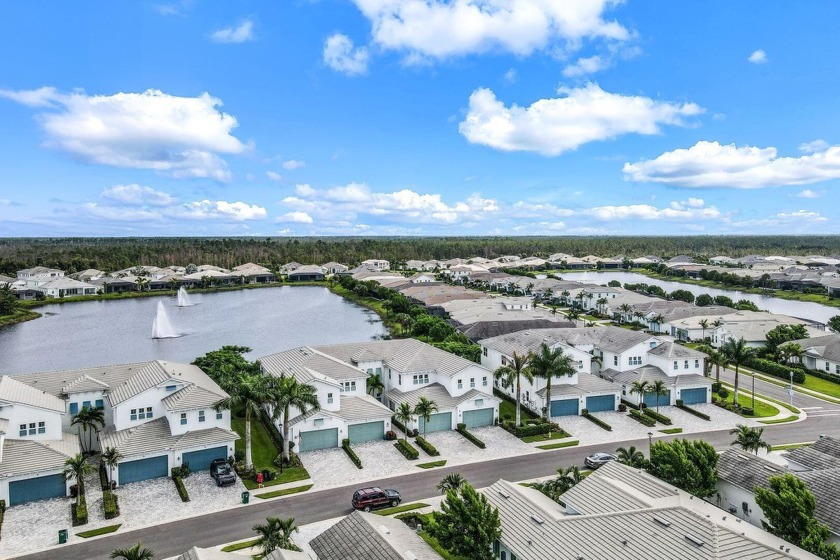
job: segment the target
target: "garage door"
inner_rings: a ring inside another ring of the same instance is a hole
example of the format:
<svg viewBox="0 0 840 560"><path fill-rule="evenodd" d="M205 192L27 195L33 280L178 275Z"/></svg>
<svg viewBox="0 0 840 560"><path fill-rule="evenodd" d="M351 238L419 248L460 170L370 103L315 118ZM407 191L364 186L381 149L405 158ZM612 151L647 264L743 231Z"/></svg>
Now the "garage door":
<svg viewBox="0 0 840 560"><path fill-rule="evenodd" d="M554 400L551 401L551 416L553 417L558 416L579 415L579 399L575 398L576 399Z"/></svg>
<svg viewBox="0 0 840 560"><path fill-rule="evenodd" d="M420 418L419 423L419 429L421 433L427 433L439 431L451 430L452 427L451 412L446 412L444 413L439 413L430 415L430 419L427 423L424 418Z"/></svg>
<svg viewBox="0 0 840 560"><path fill-rule="evenodd" d="M119 483L120 485L162 477L168 476L168 456L160 456L139 460L119 463Z"/></svg>
<svg viewBox="0 0 840 560"><path fill-rule="evenodd" d="M681 398L685 405L698 404L707 403L707 388L695 388L693 389L685 389L681 390Z"/></svg>
<svg viewBox="0 0 840 560"><path fill-rule="evenodd" d="M644 398L644 403L649 407L655 408L657 405L657 398L655 394L649 393L645 393ZM658 400L659 406L666 406L670 405L670 397L671 393L669 389L666 394L659 395Z"/></svg>
<svg viewBox="0 0 840 560"><path fill-rule="evenodd" d="M16 505L28 502L67 496L65 480L61 474L53 475L12 482L9 484L10 506Z"/></svg>
<svg viewBox="0 0 840 560"><path fill-rule="evenodd" d="M331 428L333 429L316 430L301 432L300 437L299 451L301 452L338 447L338 428Z"/></svg>
<svg viewBox="0 0 840 560"><path fill-rule="evenodd" d="M213 460L220 459L226 460L228 456L228 446L221 446L215 448L185 453L182 456L182 464L189 464L191 471L201 471L210 469L210 464Z"/></svg>
<svg viewBox="0 0 840 560"><path fill-rule="evenodd" d="M468 429L493 425L494 413L494 408L486 408L482 409L469 411L463 413L463 422Z"/></svg>
<svg viewBox="0 0 840 560"><path fill-rule="evenodd" d="M384 440L384 421L378 421L376 422L372 422L350 425L348 428L348 434L351 444L373 441Z"/></svg>
<svg viewBox="0 0 840 560"><path fill-rule="evenodd" d="M600 396L590 396L586 398L586 408L590 413L607 411L611 411L615 410L615 395L602 395Z"/></svg>

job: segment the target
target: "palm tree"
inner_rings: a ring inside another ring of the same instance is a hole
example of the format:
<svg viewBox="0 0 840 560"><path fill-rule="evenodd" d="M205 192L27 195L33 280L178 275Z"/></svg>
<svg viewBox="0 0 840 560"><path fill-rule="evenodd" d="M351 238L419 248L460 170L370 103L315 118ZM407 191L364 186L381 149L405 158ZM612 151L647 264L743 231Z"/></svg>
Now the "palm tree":
<svg viewBox="0 0 840 560"><path fill-rule="evenodd" d="M705 342L705 331L709 326L709 324L708 319L703 319L699 321L699 324L702 330L702 338Z"/></svg>
<svg viewBox="0 0 840 560"><path fill-rule="evenodd" d="M142 547L141 543L137 542L131 547L127 549L116 549L111 552L110 557L111 559L134 560L154 560L154 554L152 550Z"/></svg>
<svg viewBox="0 0 840 560"><path fill-rule="evenodd" d="M708 354L707 360L708 364L715 366L716 370L716 382L720 383L720 371L721 367L726 367L728 360L724 353L719 351L712 350L706 353Z"/></svg>
<svg viewBox="0 0 840 560"><path fill-rule="evenodd" d="M626 316L632 312L632 308L630 304L626 303L619 305L620 317L620 322L623 323L625 319Z"/></svg>
<svg viewBox="0 0 840 560"><path fill-rule="evenodd" d="M619 447L616 452L618 462L635 468L640 468L644 467L646 461L643 453L639 451L633 446L629 447L630 448Z"/></svg>
<svg viewBox="0 0 840 560"><path fill-rule="evenodd" d="M415 406L413 412L417 417L419 422L420 417L424 420L423 427L423 437L425 440L426 432L426 425L430 420L432 414L437 412L438 410L437 404L423 396L421 396L418 402Z"/></svg>
<svg viewBox="0 0 840 560"><path fill-rule="evenodd" d="M367 393L378 399L384 391L385 386L383 382L380 374L376 374L368 377L366 381Z"/></svg>
<svg viewBox="0 0 840 560"><path fill-rule="evenodd" d="M237 383L226 384L225 390L229 393L228 397L217 402L214 408L218 410L227 409L232 410L236 408L243 407L245 411L245 466L247 470L253 466L252 458L251 415L259 415L263 406L273 401L275 396L272 384L268 376L262 374L248 373L239 373ZM284 441L284 447L288 443L288 437Z"/></svg>
<svg viewBox="0 0 840 560"><path fill-rule="evenodd" d="M515 384L516 396L515 426L519 426L521 421L521 409L520 405L521 397L521 378L524 377L528 382L533 383L533 376L528 368L530 355L523 356L518 354L514 351L511 359L508 364L500 367L495 371L494 376L496 379L501 381L502 386L506 389Z"/></svg>
<svg viewBox="0 0 840 560"><path fill-rule="evenodd" d="M105 424L104 416L104 412L102 408L92 408L85 406L72 418L71 425L79 425L83 433L87 434L88 443L86 447L82 439L82 448L83 452L88 453L91 451L92 443L90 432L98 432L98 428L103 428Z"/></svg>
<svg viewBox="0 0 840 560"><path fill-rule="evenodd" d="M446 475L436 487L442 494L446 494L449 491L456 491L467 481L458 473L452 473L447 475Z"/></svg>
<svg viewBox="0 0 840 560"><path fill-rule="evenodd" d="M565 289L561 291L561 297L564 304L564 305L568 305L568 298L570 294L571 293L567 290Z"/></svg>
<svg viewBox="0 0 840 560"><path fill-rule="evenodd" d="M656 329L652 329L658 332L661 325L665 320L664 316L660 314L657 314L653 317L652 317L650 321L651 325L656 325Z"/></svg>
<svg viewBox="0 0 840 560"><path fill-rule="evenodd" d="M564 353L562 348L557 348L551 349L546 343L542 343L537 354L532 354L529 359L530 363L528 367L532 377L546 379L545 412L546 419L549 423L549 431L546 438L551 439L550 425L551 419L551 384L553 379L561 377L564 375L570 377L575 374L576 370L572 364L572 356Z"/></svg>
<svg viewBox="0 0 840 560"><path fill-rule="evenodd" d="M266 524L257 524L251 528L258 533L258 537L255 544L261 551L263 556L267 556L276 549L295 550L300 550L291 541L292 534L298 530L294 523L294 518L281 519L277 517L266 517Z"/></svg>
<svg viewBox="0 0 840 560"><path fill-rule="evenodd" d="M717 328L721 326L723 324L721 319L717 319L712 322L712 326L715 328Z"/></svg>
<svg viewBox="0 0 840 560"><path fill-rule="evenodd" d="M281 377L271 393L272 393L275 420L282 411L283 417L283 457L285 461L290 461L290 452L289 435L291 409L295 408L300 414L304 414L311 409L318 411L320 407L316 389L310 385L299 383L295 377Z"/></svg>
<svg viewBox="0 0 840 560"><path fill-rule="evenodd" d="M79 506L80 498L84 493L84 476L92 472L93 468L87 461L83 454L78 454L73 457L68 458L65 463L63 471L64 479L70 481L75 480L78 486L76 505Z"/></svg>
<svg viewBox="0 0 840 560"><path fill-rule="evenodd" d="M658 413L659 401L659 397L668 394L669 390L663 380L658 380L648 386L648 391L655 395L656 401L656 410Z"/></svg>
<svg viewBox="0 0 840 560"><path fill-rule="evenodd" d="M741 424L730 430L730 434L737 436L731 445L737 445L748 452L753 452L757 455L759 450L765 449L769 452L773 447L762 439L764 428L752 428Z"/></svg>
<svg viewBox="0 0 840 560"><path fill-rule="evenodd" d="M579 309L574 307L567 310L566 314L568 319L572 321L577 326L577 319L580 319L581 313Z"/></svg>
<svg viewBox="0 0 840 560"><path fill-rule="evenodd" d="M394 417L397 421L403 425L404 429L404 443L407 443L407 436L408 424L414 421L414 413L410 406L407 402L402 402L395 412Z"/></svg>
<svg viewBox="0 0 840 560"><path fill-rule="evenodd" d="M735 372L733 398L733 404L738 407L739 375L739 369L740 365L749 360L753 355L754 351L746 346L746 341L742 338L736 340L731 338L722 346L722 352L725 356L727 365L735 365Z"/></svg>
<svg viewBox="0 0 840 560"><path fill-rule="evenodd" d="M607 305L609 300L605 297L601 297L596 301L597 307L599 313L602 314L604 313L604 306L606 306Z"/></svg>
<svg viewBox="0 0 840 560"><path fill-rule="evenodd" d="M649 385L648 381L634 381L631 386L630 390L630 394L639 394L640 409L644 401L643 396L647 392L648 385Z"/></svg>
<svg viewBox="0 0 840 560"><path fill-rule="evenodd" d="M101 453L101 459L102 461L108 469L109 473L109 481L113 482L113 468L117 466L124 457L119 451L119 450L113 447L108 447Z"/></svg>

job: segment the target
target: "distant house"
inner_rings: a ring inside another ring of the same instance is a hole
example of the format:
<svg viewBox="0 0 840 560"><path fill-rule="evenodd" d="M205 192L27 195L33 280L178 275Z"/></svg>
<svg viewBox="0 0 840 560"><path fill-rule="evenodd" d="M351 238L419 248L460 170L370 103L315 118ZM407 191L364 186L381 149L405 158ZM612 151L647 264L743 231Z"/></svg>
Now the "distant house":
<svg viewBox="0 0 840 560"><path fill-rule="evenodd" d="M371 268L375 270L384 271L390 269L390 262L386 260L378 259L367 259L369 260L362 261L361 265L365 267Z"/></svg>
<svg viewBox="0 0 840 560"><path fill-rule="evenodd" d="M238 266L233 269L230 274L241 281L238 283L248 284L252 284L274 282L277 277L266 267L252 263L247 263Z"/></svg>
<svg viewBox="0 0 840 560"><path fill-rule="evenodd" d="M803 364L807 367L811 369L819 370L836 375L840 378L840 334L833 333L806 339L794 341L789 344L797 344L805 351L801 358Z"/></svg>
<svg viewBox="0 0 840 560"><path fill-rule="evenodd" d="M287 274L289 281L320 281L325 279L325 271L318 265L302 265L293 271L292 271Z"/></svg>
<svg viewBox="0 0 840 560"><path fill-rule="evenodd" d="M343 264L336 262L331 261L320 266L325 272L327 274L337 274L348 271L349 267Z"/></svg>
<svg viewBox="0 0 840 560"><path fill-rule="evenodd" d="M71 296L88 295L94 295L98 292L98 287L94 285L67 277L59 277L47 282L39 284L35 289L49 298L62 298Z"/></svg>
<svg viewBox="0 0 840 560"><path fill-rule="evenodd" d="M281 274L287 274L295 270L303 265L295 261L290 262L285 264L281 266L279 270Z"/></svg>
<svg viewBox="0 0 840 560"><path fill-rule="evenodd" d="M41 266L30 268L17 271L17 279L25 282L25 288L36 288L43 284L66 276L64 271Z"/></svg>
<svg viewBox="0 0 840 560"><path fill-rule="evenodd" d="M75 279L85 282L89 282L93 280L96 280L106 275L104 272L96 269L87 269L73 275Z"/></svg>

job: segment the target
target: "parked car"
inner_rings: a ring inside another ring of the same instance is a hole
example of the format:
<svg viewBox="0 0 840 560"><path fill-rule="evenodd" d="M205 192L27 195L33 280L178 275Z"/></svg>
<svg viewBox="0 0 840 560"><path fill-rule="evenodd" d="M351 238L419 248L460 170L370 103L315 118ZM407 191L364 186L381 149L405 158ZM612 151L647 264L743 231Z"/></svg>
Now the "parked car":
<svg viewBox="0 0 840 560"><path fill-rule="evenodd" d="M371 487L358 490L354 493L352 500L352 505L354 509L361 510L368 512L375 508L384 507L394 507L400 504L401 497L398 491L391 489L382 489L378 487Z"/></svg>
<svg viewBox="0 0 840 560"><path fill-rule="evenodd" d="M227 461L222 459L216 459L211 462L210 469L210 473L212 477L216 482L217 486L223 486L235 483L236 481L236 475L234 471Z"/></svg>
<svg viewBox="0 0 840 560"><path fill-rule="evenodd" d="M617 457L614 455L609 453L599 452L600 453L595 453L586 457L584 461L585 466L590 468L595 469L607 463L608 462L617 460Z"/></svg>

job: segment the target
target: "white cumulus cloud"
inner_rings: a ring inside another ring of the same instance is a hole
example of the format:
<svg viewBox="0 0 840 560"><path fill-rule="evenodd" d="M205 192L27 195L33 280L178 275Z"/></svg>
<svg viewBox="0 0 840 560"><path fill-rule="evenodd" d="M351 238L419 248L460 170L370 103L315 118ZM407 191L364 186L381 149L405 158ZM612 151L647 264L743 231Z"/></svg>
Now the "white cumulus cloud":
<svg viewBox="0 0 840 560"><path fill-rule="evenodd" d="M257 205L252 205L242 202L212 201L204 198L204 200L187 203L180 206L178 214L184 217L192 219L213 219L226 218L237 221L265 219L267 215L266 209Z"/></svg>
<svg viewBox="0 0 840 560"><path fill-rule="evenodd" d="M301 168L306 165L304 161L300 160L287 160L282 163L282 167L287 170L293 170Z"/></svg>
<svg viewBox="0 0 840 560"><path fill-rule="evenodd" d="M795 197L812 199L821 197L825 194L824 190L820 191L816 191L809 189L804 189L795 195Z"/></svg>
<svg viewBox="0 0 840 560"><path fill-rule="evenodd" d="M367 71L370 54L366 47L355 47L351 39L345 35L337 33L327 38L324 45L323 54L323 61L331 68L350 76L365 74Z"/></svg>
<svg viewBox="0 0 840 560"><path fill-rule="evenodd" d="M599 55L594 55L592 56L578 59L575 63L567 66L563 70L563 75L567 77L576 77L594 73L606 68L610 65L611 61Z"/></svg>
<svg viewBox="0 0 840 560"><path fill-rule="evenodd" d="M822 151L830 147L829 143L822 139L817 139L812 141L803 143L798 146L799 150L805 153L813 153L817 152Z"/></svg>
<svg viewBox="0 0 840 560"><path fill-rule="evenodd" d="M658 134L662 125L687 126L686 118L703 114L704 109L693 103L674 103L658 101L643 96L630 96L606 92L597 85L591 83L579 88L562 88L558 90L559 97L539 100L526 107L515 105L505 106L490 89L482 88L475 90L470 97L468 113L459 126L459 131L472 143L486 145L502 151L532 151L548 156L555 156L590 142L610 139L625 134Z"/></svg>
<svg viewBox="0 0 840 560"><path fill-rule="evenodd" d="M280 174L276 172L272 171L268 170L270 171L266 171L266 175L270 180L278 182L282 182L284 177Z"/></svg>
<svg viewBox="0 0 840 560"><path fill-rule="evenodd" d="M754 64L765 64L768 60L767 55L765 51L761 49L758 49L751 53L749 57L748 56L748 61Z"/></svg>
<svg viewBox="0 0 840 560"><path fill-rule="evenodd" d="M312 224L314 220L310 215L305 212L299 211L292 211L284 214L278 217L276 221L282 223L295 223Z"/></svg>
<svg viewBox="0 0 840 560"><path fill-rule="evenodd" d="M212 33L211 38L214 42L223 43L231 43L235 44L250 41L254 39L253 29L254 25L252 20L247 19L237 24L239 25L222 28Z"/></svg>
<svg viewBox="0 0 840 560"><path fill-rule="evenodd" d="M225 181L231 178L226 162L218 154L239 154L250 148L231 133L239 125L234 117L218 110L222 102L206 93L195 97L182 97L170 95L157 90L148 90L142 93L119 93L112 95L88 95L83 92L59 93L50 87L32 91L0 91L0 95L33 107L45 108L37 115L47 137L46 145L66 152L83 161L120 167L157 170L178 177L199 177Z"/></svg>
<svg viewBox="0 0 840 560"><path fill-rule="evenodd" d="M136 184L131 184L127 185L116 185L107 189L102 192L102 197L112 203L130 206L148 206L161 207L170 206L176 203L178 199L167 193L156 190L150 187Z"/></svg>
<svg viewBox="0 0 840 560"><path fill-rule="evenodd" d="M802 185L840 178L840 146L834 146L811 154L798 157L780 157L774 147L761 148L753 146L738 147L734 144L724 145L717 142L701 141L689 148L666 152L652 160L645 160L635 163L626 163L623 168L625 179L637 182L651 182L686 187L715 187L748 189L789 185Z"/></svg>

